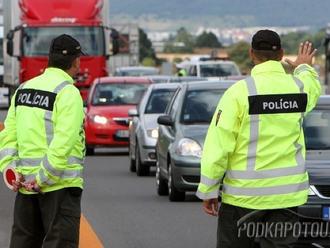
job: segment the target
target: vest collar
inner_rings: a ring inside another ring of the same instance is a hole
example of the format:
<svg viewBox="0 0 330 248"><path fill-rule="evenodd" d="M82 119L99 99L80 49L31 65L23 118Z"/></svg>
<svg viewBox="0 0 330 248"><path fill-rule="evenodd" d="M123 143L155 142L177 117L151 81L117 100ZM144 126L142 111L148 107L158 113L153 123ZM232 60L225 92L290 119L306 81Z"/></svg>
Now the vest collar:
<svg viewBox="0 0 330 248"><path fill-rule="evenodd" d="M272 60L262 63L255 66L254 67L251 72L251 75L254 76L258 74L264 73L275 72L282 73L286 73L281 62Z"/></svg>

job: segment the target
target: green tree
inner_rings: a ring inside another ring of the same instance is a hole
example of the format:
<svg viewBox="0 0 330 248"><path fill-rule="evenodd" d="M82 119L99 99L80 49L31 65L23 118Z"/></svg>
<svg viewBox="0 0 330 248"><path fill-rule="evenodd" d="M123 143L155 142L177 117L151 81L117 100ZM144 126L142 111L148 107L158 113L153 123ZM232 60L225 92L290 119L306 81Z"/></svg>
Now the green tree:
<svg viewBox="0 0 330 248"><path fill-rule="evenodd" d="M170 38L168 42L165 44L165 48L164 50L165 52L182 53L189 53L193 52L194 44L194 37L183 27L181 27L177 32L175 36Z"/></svg>
<svg viewBox="0 0 330 248"><path fill-rule="evenodd" d="M304 40L308 39L308 33L304 32L292 32L285 35L282 35L281 38L282 47L284 50L286 54L296 54L298 48L299 42L306 41Z"/></svg>
<svg viewBox="0 0 330 248"><path fill-rule="evenodd" d="M240 42L233 45L229 48L228 52L230 59L236 62L240 68L241 72L247 74L251 70L253 66L253 62L251 60L249 56L249 52L250 44L249 44L245 42Z"/></svg>
<svg viewBox="0 0 330 248"><path fill-rule="evenodd" d="M152 42L150 40L147 36L143 29L139 29L139 61L141 62L146 58L150 58L156 61L157 60L155 52L152 46Z"/></svg>
<svg viewBox="0 0 330 248"><path fill-rule="evenodd" d="M198 36L197 35L195 46L201 48L205 47L208 48L218 48L222 47L221 43L218 40L215 34L211 32L208 32L204 31L203 33Z"/></svg>

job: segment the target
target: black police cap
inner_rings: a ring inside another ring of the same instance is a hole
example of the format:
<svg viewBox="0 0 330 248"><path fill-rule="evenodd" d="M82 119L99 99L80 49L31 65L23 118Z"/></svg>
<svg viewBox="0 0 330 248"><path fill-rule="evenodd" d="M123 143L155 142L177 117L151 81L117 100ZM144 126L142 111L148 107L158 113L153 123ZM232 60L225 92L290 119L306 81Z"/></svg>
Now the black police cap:
<svg viewBox="0 0 330 248"><path fill-rule="evenodd" d="M73 56L86 55L82 52L80 43L75 39L71 36L66 34L62 34L52 40L49 53L52 54L70 55Z"/></svg>
<svg viewBox="0 0 330 248"><path fill-rule="evenodd" d="M260 30L253 36L252 41L252 48L255 50L264 50L277 51L281 49L281 42L280 37L276 32L266 29L264 30Z"/></svg>

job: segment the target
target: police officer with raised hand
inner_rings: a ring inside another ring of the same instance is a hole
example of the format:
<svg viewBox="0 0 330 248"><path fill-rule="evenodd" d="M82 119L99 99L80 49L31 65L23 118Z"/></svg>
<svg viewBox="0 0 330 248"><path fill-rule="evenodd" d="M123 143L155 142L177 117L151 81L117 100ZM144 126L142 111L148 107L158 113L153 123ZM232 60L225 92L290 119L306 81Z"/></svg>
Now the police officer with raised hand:
<svg viewBox="0 0 330 248"><path fill-rule="evenodd" d="M81 208L81 196L83 185L82 175L85 146L83 126L84 113L82 99L78 90L73 84L73 78L79 71L80 57L83 53L79 42L69 35L64 34L55 38L50 45L48 68L40 75L26 82L19 87L12 100L5 123L5 128L0 134L0 168L2 172L9 166L13 167L22 176L14 185L14 191L18 191L15 202L14 213L14 222L12 230L10 248L55 248L78 247L79 239L79 231Z"/></svg>
<svg viewBox="0 0 330 248"><path fill-rule="evenodd" d="M281 63L283 52L279 35L271 30L260 30L253 37L249 54L255 65L251 72L251 76L244 80L239 81L227 90L221 99L211 122L205 142L201 163L201 180L198 188L197 195L203 202L203 208L206 213L218 217L217 247L226 248L254 247L254 238L247 234L247 221L252 226L260 222L269 224L267 232L259 236L260 247L291 247L297 239L289 229L279 235L271 223L279 223L289 225L299 220L293 212L307 201L309 187L308 176L305 166L305 146L302 125L304 115L315 107L321 92L320 84L317 73L311 65L316 52L309 41L300 44L296 61L286 60L294 69L293 75L286 74ZM220 210L218 200L220 183L222 183Z"/></svg>

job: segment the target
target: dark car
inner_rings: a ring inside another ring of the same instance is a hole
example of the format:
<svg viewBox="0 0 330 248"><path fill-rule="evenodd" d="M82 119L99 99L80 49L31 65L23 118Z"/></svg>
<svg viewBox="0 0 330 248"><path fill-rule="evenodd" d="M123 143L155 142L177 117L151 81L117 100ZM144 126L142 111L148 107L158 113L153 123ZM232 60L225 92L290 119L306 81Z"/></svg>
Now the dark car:
<svg viewBox="0 0 330 248"><path fill-rule="evenodd" d="M163 114L174 93L179 85L175 83L161 83L157 84L151 84L141 100L137 108L129 110L129 115L134 119L130 122L129 129L129 147L130 169L132 172L136 171L138 176L141 176L149 174L150 166L154 166L156 162L155 148L158 135L158 128L157 119L159 115Z"/></svg>
<svg viewBox="0 0 330 248"><path fill-rule="evenodd" d="M300 223L310 223L309 228L307 228L307 232L302 232L299 244L306 244L304 247L330 247L330 165L330 96L321 96L315 109L305 117L303 126L304 128L306 148L306 165L309 175L310 188L308 201L305 205L298 207L298 212L301 216ZM327 225L327 237L325 238L320 237L320 229L318 235L312 233L312 225L321 229L322 224L323 222L324 232ZM302 246L300 245L296 247L303 247Z"/></svg>
<svg viewBox="0 0 330 248"><path fill-rule="evenodd" d="M156 150L157 159L156 168L156 173L157 191L159 195L164 195L169 194L170 201L178 201L185 200L185 191L196 191L200 178L200 159L207 130L212 117L221 96L227 88L233 84L233 81L215 81L213 82L196 82L184 83L180 85L167 108L166 113L158 118L159 128L159 136L157 141Z"/></svg>

